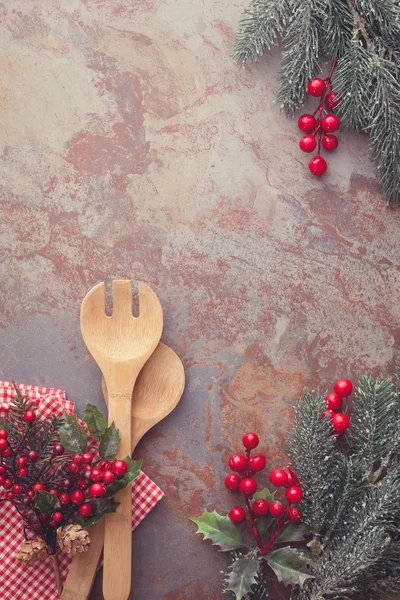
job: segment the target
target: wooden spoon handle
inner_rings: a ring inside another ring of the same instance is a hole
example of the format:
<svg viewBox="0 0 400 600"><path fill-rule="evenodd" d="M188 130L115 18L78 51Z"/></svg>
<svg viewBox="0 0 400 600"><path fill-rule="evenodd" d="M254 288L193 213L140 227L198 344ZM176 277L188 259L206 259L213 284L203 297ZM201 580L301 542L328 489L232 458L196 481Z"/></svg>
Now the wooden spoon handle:
<svg viewBox="0 0 400 600"><path fill-rule="evenodd" d="M103 583L103 594L105 600L127 600L130 594L131 582L132 536L131 522L132 518L132 505L131 484L115 496L115 500L120 503L116 513L105 516ZM131 454L131 404L133 385L131 387L119 388L108 384L108 394L109 424L114 423L120 434L121 440L119 445L118 454L121 458Z"/></svg>

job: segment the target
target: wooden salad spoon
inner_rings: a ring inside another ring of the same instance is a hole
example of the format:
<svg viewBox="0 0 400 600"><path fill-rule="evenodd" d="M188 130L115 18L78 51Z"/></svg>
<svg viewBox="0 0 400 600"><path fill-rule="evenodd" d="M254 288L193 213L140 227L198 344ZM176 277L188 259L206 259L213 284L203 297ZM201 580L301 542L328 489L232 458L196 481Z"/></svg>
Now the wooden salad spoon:
<svg viewBox="0 0 400 600"><path fill-rule="evenodd" d="M167 416L177 405L183 393L185 382L185 375L183 365L176 353L164 344L160 343L151 357L141 370L136 382L132 397L132 452L143 435L151 428ZM93 584L103 547L104 535L104 524L102 520L89 528L91 544L87 552L74 557L65 584L61 600L88 600ZM106 383L103 378L102 385L104 397L107 405L108 399Z"/></svg>
<svg viewBox="0 0 400 600"><path fill-rule="evenodd" d="M82 336L90 352L100 368L107 386L109 399L108 416L109 424L114 423L120 434L121 439L118 451L120 459L131 454L131 415L132 393L137 378L141 370L159 343L163 326L163 317L161 305L155 293L143 283L139 282L139 315L136 319L132 314L132 293L130 280L113 281L113 311L110 317L105 314L105 286L102 282L90 290L82 302L80 320ZM120 504L116 513L105 516L103 591L105 600L128 600L131 584L131 485L116 494L116 499Z"/></svg>

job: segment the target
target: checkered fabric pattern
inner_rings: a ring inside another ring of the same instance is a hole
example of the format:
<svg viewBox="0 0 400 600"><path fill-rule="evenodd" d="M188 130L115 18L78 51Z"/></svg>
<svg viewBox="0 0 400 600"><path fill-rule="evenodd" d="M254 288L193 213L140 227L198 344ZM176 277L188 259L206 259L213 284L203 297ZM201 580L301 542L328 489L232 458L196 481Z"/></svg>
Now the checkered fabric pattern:
<svg viewBox="0 0 400 600"><path fill-rule="evenodd" d="M0 600L58 600L58 595L51 563L47 560L36 564L33 569L23 567L15 558L24 539L21 517L9 502L0 503ZM61 416L65 411L73 415L74 409L74 403L66 399L65 391L57 389L17 384L18 389L32 401L42 416L48 417L52 414ZM163 496L163 493L154 482L142 472L132 485L132 528L135 529L138 525ZM14 388L11 382L0 381L0 416L7 417L10 403L14 395ZM59 556L62 579L66 579L72 559L69 555L61 552Z"/></svg>

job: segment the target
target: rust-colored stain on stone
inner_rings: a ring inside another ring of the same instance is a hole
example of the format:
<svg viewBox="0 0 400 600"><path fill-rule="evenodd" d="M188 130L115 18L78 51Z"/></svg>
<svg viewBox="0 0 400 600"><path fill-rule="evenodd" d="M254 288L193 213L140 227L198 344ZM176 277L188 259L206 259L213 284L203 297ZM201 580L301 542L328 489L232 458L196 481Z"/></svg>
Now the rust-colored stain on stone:
<svg viewBox="0 0 400 600"><path fill-rule="evenodd" d="M230 454L240 450L240 439L247 429L259 431L269 467L285 464L285 439L292 417L292 404L306 386L326 390L339 375L356 379L365 372L382 375L395 367L400 337L400 252L399 245L400 211L386 207L370 160L366 137L341 132L339 149L329 157L329 170L324 178L314 179L307 170L307 160L299 150L296 122L285 118L274 103L278 52L242 70L231 59L235 29L248 0L189 2L185 0L62 0L58 3L20 0L1 6L0 22L2 46L0 70L1 201L0 322L2 333L1 378L66 388L81 410L87 398L103 407L98 369L84 347L79 330L79 301L96 282L126 277L145 281L159 294L165 313L164 339L183 359L187 376L186 392L176 411L142 440L134 455L143 458L146 472L163 488L167 496L134 533L132 597L136 600L217 600L220 596L220 570L226 558L200 539L188 517L208 508L227 512L237 500L222 487ZM99 577L91 598L102 600ZM285 598L285 591L276 585L275 598Z"/></svg>

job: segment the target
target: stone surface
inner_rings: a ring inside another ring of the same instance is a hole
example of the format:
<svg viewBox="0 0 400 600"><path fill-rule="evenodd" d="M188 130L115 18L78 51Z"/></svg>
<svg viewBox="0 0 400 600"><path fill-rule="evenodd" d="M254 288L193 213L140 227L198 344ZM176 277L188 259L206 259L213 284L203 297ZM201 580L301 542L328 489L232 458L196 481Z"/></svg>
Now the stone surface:
<svg viewBox="0 0 400 600"><path fill-rule="evenodd" d="M393 368L400 337L399 287L400 251L398 240L400 213L384 205L364 136L342 133L339 151L329 158L329 171L323 179L313 179L306 169L307 157L298 150L296 124L279 113L273 102L279 54L275 52L253 67L239 68L231 59L235 28L247 0L189 2L185 0L10 0L1 5L0 131L1 141L1 378L65 387L80 409L88 398L102 406L99 372L81 341L78 323L80 300L96 282L127 277L147 282L159 294L165 313L164 339L183 359L187 374L187 390L175 413L146 436L135 453L144 459L147 473L166 491L166 498L134 533L133 596L136 600L200 600L220 597L219 572L225 558L200 540L188 518L205 507L229 510L232 500L221 488L227 459L247 428L259 431L271 465L283 465L285 436L292 414L291 403L306 385L328 388L337 376L359 377L363 372L385 373ZM102 598L99 580L91 598Z"/></svg>

